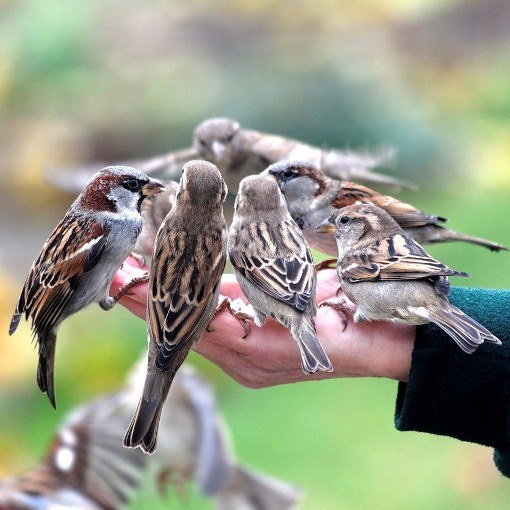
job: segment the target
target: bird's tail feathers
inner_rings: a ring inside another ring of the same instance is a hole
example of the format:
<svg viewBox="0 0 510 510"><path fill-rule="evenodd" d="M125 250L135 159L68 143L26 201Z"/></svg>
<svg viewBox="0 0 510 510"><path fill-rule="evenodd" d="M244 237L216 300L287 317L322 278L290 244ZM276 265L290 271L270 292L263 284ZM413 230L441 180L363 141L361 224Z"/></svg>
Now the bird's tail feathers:
<svg viewBox="0 0 510 510"><path fill-rule="evenodd" d="M483 326L460 310L453 305L449 304L445 309L429 311L429 315L430 319L448 334L459 346L465 353L472 353L484 342L499 344L502 342Z"/></svg>
<svg viewBox="0 0 510 510"><path fill-rule="evenodd" d="M152 454L156 451L158 429L162 410L173 378L162 372L157 371L148 373L146 379L142 395L137 408L127 431L125 435L123 443L125 447L132 448L140 447L142 451L148 454Z"/></svg>
<svg viewBox="0 0 510 510"><path fill-rule="evenodd" d="M39 338L39 360L37 372L37 382L40 389L43 393L47 393L48 398L53 407L56 409L54 382L54 365L56 341L56 334L54 331L50 331L44 338Z"/></svg>
<svg viewBox="0 0 510 510"><path fill-rule="evenodd" d="M297 342L300 351L303 371L308 374L312 374L318 371L330 372L333 371L333 367L327 355L317 337L315 329L312 320L304 319L299 325L291 327L293 336Z"/></svg>
<svg viewBox="0 0 510 510"><path fill-rule="evenodd" d="M504 246L492 241L486 239L465 234L449 229L443 227L439 233L437 241L453 241L464 242L480 246L496 252L503 251L510 251L510 249ZM432 239L431 238L430 242L432 243L436 240Z"/></svg>
<svg viewBox="0 0 510 510"><path fill-rule="evenodd" d="M287 510L295 508L301 497L301 491L296 487L279 480L272 477L266 476L237 465L232 468L232 475L227 486L218 492L214 499L218 510L230 510L234 508L241 508L244 510Z"/></svg>

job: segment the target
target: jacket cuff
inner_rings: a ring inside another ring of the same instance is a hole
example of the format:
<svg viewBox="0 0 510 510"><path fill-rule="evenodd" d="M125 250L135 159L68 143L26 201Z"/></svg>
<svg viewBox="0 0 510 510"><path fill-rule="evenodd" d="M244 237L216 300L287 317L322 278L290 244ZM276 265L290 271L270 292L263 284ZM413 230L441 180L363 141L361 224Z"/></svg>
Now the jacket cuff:
<svg viewBox="0 0 510 510"><path fill-rule="evenodd" d="M503 345L483 344L472 354L466 354L441 330L433 324L418 327L408 383L399 383L395 417L395 427L402 431L417 431L448 436L497 448L495 462L503 473L510 477L510 342L509 337L510 325L510 292L479 289L453 288L451 302L481 323L502 340Z"/></svg>

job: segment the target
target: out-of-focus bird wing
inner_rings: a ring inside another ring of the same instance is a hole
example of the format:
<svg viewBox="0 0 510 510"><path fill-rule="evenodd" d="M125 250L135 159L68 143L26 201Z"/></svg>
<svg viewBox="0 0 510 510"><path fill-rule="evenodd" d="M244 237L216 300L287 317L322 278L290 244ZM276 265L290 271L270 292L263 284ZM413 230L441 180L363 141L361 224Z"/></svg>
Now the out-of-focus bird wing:
<svg viewBox="0 0 510 510"><path fill-rule="evenodd" d="M103 162L95 163L73 167L64 168L46 167L43 172L45 179L52 184L61 189L72 193L81 191L88 182L93 174L107 166L116 165L122 165L134 167L152 177L158 177L168 180L178 180L180 176L183 164L193 159L200 159L199 155L194 146L152 158L131 160L122 162Z"/></svg>

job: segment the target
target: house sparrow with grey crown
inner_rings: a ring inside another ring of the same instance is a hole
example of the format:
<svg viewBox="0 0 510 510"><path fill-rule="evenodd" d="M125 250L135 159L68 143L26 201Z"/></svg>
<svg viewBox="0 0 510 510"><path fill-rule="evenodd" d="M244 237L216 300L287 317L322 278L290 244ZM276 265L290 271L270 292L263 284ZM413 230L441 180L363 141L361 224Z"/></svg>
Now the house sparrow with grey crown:
<svg viewBox="0 0 510 510"><path fill-rule="evenodd" d="M115 273L132 250L142 228L141 205L146 197L165 190L162 184L148 177L143 173L131 167L107 167L93 176L43 246L39 255L32 266L20 296L9 330L11 335L16 331L22 315L32 319L32 329L38 341L39 359L37 382L42 392L46 392L51 403L55 408L54 373L54 361L57 331L63 320L96 301L105 310L110 310L118 299L110 297L108 292Z"/></svg>
<svg viewBox="0 0 510 510"><path fill-rule="evenodd" d="M124 439L124 446L132 448L139 447L148 454L155 452L160 415L174 376L188 354L193 344L197 342L213 317L219 300L220 280L226 261L226 244L227 228L223 213L222 205L227 195L227 188L218 170L213 164L203 161L191 161L184 166L174 205L158 231L152 261L147 309L149 345L146 381L138 407Z"/></svg>
<svg viewBox="0 0 510 510"><path fill-rule="evenodd" d="M318 232L335 236L338 247L338 261L337 270L341 286L345 294L357 307L354 317L354 322L378 320L395 321L413 325L419 325L433 322L447 333L465 353L473 353L484 341L497 344L502 343L483 326L448 302L450 287L448 276L469 276L465 273L455 271L431 257L415 240L406 234L393 218L385 211L372 204L358 204L343 208L318 226Z"/></svg>
<svg viewBox="0 0 510 510"><path fill-rule="evenodd" d="M300 159L316 166L321 172L332 177L343 179L352 179L383 184L399 188L413 186L397 178L373 172L372 169L387 164L393 157L393 152L384 152L379 155L362 154L334 149L326 150L286 137L243 128L237 121L226 118L213 118L200 123L194 131L194 147L201 157L216 164L222 173L231 191L236 191L241 179L249 175L260 173L269 165L284 159Z"/></svg>
<svg viewBox="0 0 510 510"><path fill-rule="evenodd" d="M327 372L334 370L316 335L314 320L316 313L315 292L317 278L310 251L301 231L288 213L284 198L275 181L270 176L248 176L241 181L236 201L233 221L229 231L228 252L237 280L243 292L255 310L255 323L259 326L264 324L266 316L271 317L289 330L299 347L303 371L311 375L319 370Z"/></svg>
<svg viewBox="0 0 510 510"><path fill-rule="evenodd" d="M485 247L493 251L509 250L503 246L491 241L453 231L442 225L447 219L425 213L411 205L358 184L350 182L333 180L323 175L313 166L303 161L285 160L269 166L263 173L272 176L277 182L286 200L289 211L292 217L301 228L310 246L328 255L337 257L337 247L334 237L316 232L317 226L341 208L358 203L372 203L386 211L404 230L405 234L422 244L461 241Z"/></svg>

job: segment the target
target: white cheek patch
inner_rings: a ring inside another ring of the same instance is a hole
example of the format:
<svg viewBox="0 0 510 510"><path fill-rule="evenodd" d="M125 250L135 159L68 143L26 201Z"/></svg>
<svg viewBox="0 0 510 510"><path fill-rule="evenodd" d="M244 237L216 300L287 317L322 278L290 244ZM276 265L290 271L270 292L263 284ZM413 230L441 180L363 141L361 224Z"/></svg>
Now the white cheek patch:
<svg viewBox="0 0 510 510"><path fill-rule="evenodd" d="M63 446L56 451L54 458L55 465L58 470L66 472L69 471L73 468L75 461L76 456L74 452L71 448L67 446Z"/></svg>

